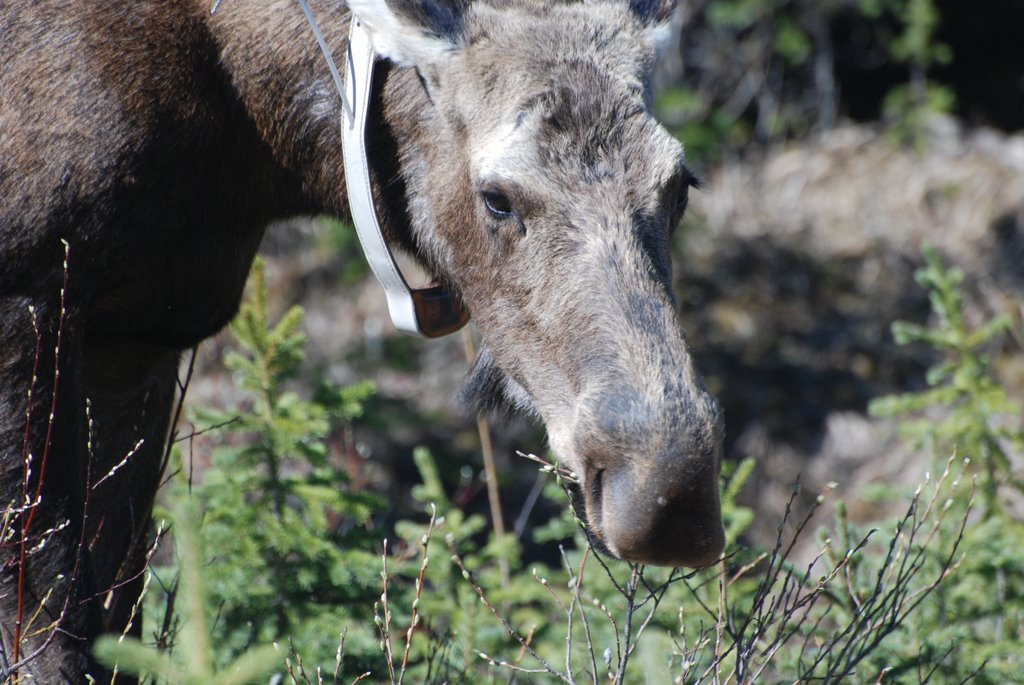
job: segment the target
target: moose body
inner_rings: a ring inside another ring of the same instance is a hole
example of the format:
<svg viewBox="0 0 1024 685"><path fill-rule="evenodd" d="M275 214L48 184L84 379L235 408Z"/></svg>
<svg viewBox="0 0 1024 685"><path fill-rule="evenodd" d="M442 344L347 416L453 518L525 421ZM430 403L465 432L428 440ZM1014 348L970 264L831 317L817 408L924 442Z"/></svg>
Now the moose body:
<svg viewBox="0 0 1024 685"><path fill-rule="evenodd" d="M209 0L42 0L28 4L0 0L0 495L9 515L0 553L1 666L43 683L82 682L85 672L102 673L90 658L91 641L99 632L124 630L139 590L153 500L160 478L181 353L220 329L235 313L255 251L269 222L301 214L347 215L339 129L340 101L299 7L291 0L228 0L212 15ZM674 314L667 243L691 184L680 146L651 117L649 82L655 35L672 5L638 1L561 5L532 0L490 0L471 5L408 1L352 0L348 6L364 22L383 57L374 86L368 139L377 205L390 240L412 251L473 312L484 343L465 393L483 408L504 404L535 413L545 422L558 459L581 476L578 499L594 539L622 558L671 565L708 563L720 553L722 542L717 483L722 434L718 410L694 371ZM343 55L351 11L342 2L310 3L335 54Z"/></svg>

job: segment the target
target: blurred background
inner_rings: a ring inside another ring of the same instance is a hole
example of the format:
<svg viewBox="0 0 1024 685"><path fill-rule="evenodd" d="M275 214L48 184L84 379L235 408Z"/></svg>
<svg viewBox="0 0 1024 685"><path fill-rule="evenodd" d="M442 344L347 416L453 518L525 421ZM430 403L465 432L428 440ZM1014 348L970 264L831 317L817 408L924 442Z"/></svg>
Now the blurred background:
<svg viewBox="0 0 1024 685"><path fill-rule="evenodd" d="M935 245L945 262L963 268L966 317L975 322L1006 313L1020 332L1024 290L1024 2L1011 0L686 0L673 16L673 38L657 76L659 117L684 142L691 165L703 182L673 243L678 310L700 371L726 411L726 459L753 458L758 463L740 498L757 513L747 535L751 544L771 545L779 516L798 475L811 498L827 482L836 482L855 519L868 520L878 513L858 493L876 483L917 483L926 465L896 437L894 420L868 416L868 402L883 395L922 389L937 352L921 345L897 346L889 328L896 319L926 324L931 312L927 292L913 280L925 242ZM290 387L307 396L321 379L342 385L371 380L377 387L362 416L331 438L332 460L347 469L352 487L384 494L392 504L385 516L393 521L411 514L410 490L421 478L410 457L416 446L430 447L454 504L490 516L476 420L454 400L468 367L463 336L428 342L396 333L389 320L382 291L370 278L351 229L331 219L316 218L274 227L263 245L272 314L299 303L305 310L306 362ZM537 467L515 452L546 453L544 433L530 422L508 417L490 418L504 517L510 530L539 525L553 514L538 491ZM225 334L200 346L188 403L244 412L247 401L220 360L231 339ZM1017 401L1024 389L1024 355L1020 338L1007 334L989 345L993 371ZM187 444L189 459L202 468L213 445L201 434ZM524 558L551 558L552 550L531 546L524 536Z"/></svg>
<svg viewBox="0 0 1024 685"><path fill-rule="evenodd" d="M679 315L700 371L725 413L724 517L730 553L730 627L765 618L757 602L784 590L760 591L758 553L804 529L800 543L780 556L778 568L797 568L820 553L845 574L828 588L801 644L840 658L851 644L877 647L850 682L1024 683L1024 582L1019 551L1024 545L1024 339L1024 1L1001 0L684 0L673 16L672 38L656 77L656 112L686 148L689 164L702 181L671 244ZM551 588L580 590L571 569L589 554L555 482L517 452L547 456L545 435L535 423L509 416L478 419L455 400L473 357L474 330L431 342L395 332L350 226L317 216L271 228L240 315L231 328L198 348L159 520L182 501L200 505L211 638L220 665L260 643L289 643L293 660L333 670L339 631L348 629L343 683L371 670L377 683L397 660L382 637L382 539L388 538L388 589L399 613L422 593L424 622L415 631L412 682L514 682L477 650L508 655L507 633L482 606L450 557L456 549L503 611L539 651L563 662L574 631ZM694 682L682 673L710 664L710 649L685 650L679 636L705 636L719 581L713 570L672 587L625 683L661 682L667 664L677 682ZM165 543L156 556L146 633L157 646L170 646L195 617L177 604L176 560ZM933 577L946 578L926 606L895 624L858 634L871 601L918 602ZM621 634L607 627L574 639L575 667L622 648ZM934 487L923 513L907 506L926 472L940 473L952 453L974 462ZM783 648L772 672L785 681L837 672ZM619 582L594 571L584 591L627 619ZM957 522L968 524L957 572L947 578L960 534ZM805 529L797 523L829 488L834 491ZM906 526L929 524L930 548L909 553L922 529ZM875 527L882 530L857 556L849 551ZM433 510L438 517L429 545L423 542ZM743 652L776 655L772 646ZM619 575L636 571L609 561ZM419 565L430 546L430 569Z"/></svg>

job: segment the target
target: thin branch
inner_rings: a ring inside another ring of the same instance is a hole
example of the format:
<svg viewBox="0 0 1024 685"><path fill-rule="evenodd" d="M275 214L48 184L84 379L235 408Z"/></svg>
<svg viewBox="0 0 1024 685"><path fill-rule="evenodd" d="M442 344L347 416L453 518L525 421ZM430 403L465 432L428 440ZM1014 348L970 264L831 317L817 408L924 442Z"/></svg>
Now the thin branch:
<svg viewBox="0 0 1024 685"><path fill-rule="evenodd" d="M560 673L551 667L546 660L537 653L533 648L508 622L487 598L486 593L472 578L472 574L466 567L461 557L455 548L454 540L449 539L448 544L452 560L460 569L465 579L491 613L501 624L509 636L516 640L543 668L545 672L549 673L568 685L572 685L572 680L564 674Z"/></svg>

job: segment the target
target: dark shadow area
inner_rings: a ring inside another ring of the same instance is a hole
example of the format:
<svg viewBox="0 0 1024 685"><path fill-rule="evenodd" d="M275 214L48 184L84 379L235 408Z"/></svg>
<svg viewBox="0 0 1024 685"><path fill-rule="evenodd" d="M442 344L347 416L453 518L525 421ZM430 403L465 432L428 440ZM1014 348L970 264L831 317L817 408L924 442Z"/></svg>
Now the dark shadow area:
<svg viewBox="0 0 1024 685"><path fill-rule="evenodd" d="M981 4L952 0L934 0L941 18L933 42L948 45L954 58L947 65L935 65L929 72L930 78L951 88L956 95L954 113L970 125L987 125L1011 132L1024 128L1024 51L1021 46L1020 29L1024 24L1024 4L1015 0L993 0ZM883 99L892 87L908 82L908 66L895 63L890 59L885 42L900 31L893 18L884 16L876 22L867 22L861 12L854 8L836 13L830 28L835 51L835 74L841 93L842 109L856 121L880 120Z"/></svg>
<svg viewBox="0 0 1024 685"><path fill-rule="evenodd" d="M812 455L822 440L827 416L836 411L865 412L871 398L918 386L931 360L926 350L896 346L889 329L895 319L923 322L929 311L927 297L912 279L916 264L880 248L852 257L821 260L801 250L798 244L767 238L745 240L733 237L719 240L705 256L685 255L678 257L677 282L684 324L701 372L724 408L727 428L726 455L733 459L749 455L737 453L737 440L756 422L772 443L783 443L804 454Z"/></svg>

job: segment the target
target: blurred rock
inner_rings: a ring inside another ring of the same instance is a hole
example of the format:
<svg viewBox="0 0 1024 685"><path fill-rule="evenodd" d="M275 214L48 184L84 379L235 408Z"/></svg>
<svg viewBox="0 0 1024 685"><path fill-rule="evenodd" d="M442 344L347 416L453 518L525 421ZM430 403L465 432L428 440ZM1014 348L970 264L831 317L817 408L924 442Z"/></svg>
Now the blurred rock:
<svg viewBox="0 0 1024 685"><path fill-rule="evenodd" d="M770 543L793 482L800 473L808 502L829 481L839 482L838 497L848 500L852 517L865 521L879 512L860 492L871 483L913 486L930 466L895 437L892 423L866 417L867 403L876 396L922 388L926 369L937 360L929 349L896 346L889 331L893 320L926 323L930 310L926 295L913 278L924 242L938 246L946 261L966 271L967 319L977 322L1002 312L1013 315L1020 331L1024 283L1024 178L1020 167L1024 136L1008 136L989 130L965 131L952 119L939 119L929 130L929 144L922 154L894 147L875 128L848 125L822 135L817 141L792 144L754 161L737 162L713 171L703 191L694 194L677 263L683 318L702 370L725 407L729 458L755 457L762 465L744 497L760 512L753 535L760 544ZM994 353L998 372L1018 399L1024 390L1019 371L1024 355L1018 340L1008 340Z"/></svg>

